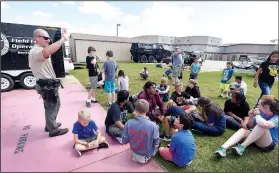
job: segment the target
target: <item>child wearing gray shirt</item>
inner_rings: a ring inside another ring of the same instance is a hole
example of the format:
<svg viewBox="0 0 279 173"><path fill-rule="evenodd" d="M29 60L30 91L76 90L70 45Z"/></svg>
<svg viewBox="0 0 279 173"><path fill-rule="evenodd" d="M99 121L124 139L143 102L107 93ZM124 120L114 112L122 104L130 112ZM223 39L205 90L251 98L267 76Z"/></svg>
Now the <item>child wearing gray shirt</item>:
<svg viewBox="0 0 279 173"><path fill-rule="evenodd" d="M108 94L108 102L109 107L114 101L115 103L115 76L118 66L116 62L114 60L113 56L113 52L110 50L106 52L107 61L105 61L102 67L104 73L105 79L105 93Z"/></svg>
<svg viewBox="0 0 279 173"><path fill-rule="evenodd" d="M160 141L159 136L159 126L155 123L151 121L147 118L146 114L149 110L149 104L146 100L142 99L140 99L136 101L135 106L135 110L137 114L134 118L127 121L124 127L124 130L122 136L122 143L125 144L129 143L132 153L132 158L135 162L144 163L145 163L153 157L157 153Z"/></svg>

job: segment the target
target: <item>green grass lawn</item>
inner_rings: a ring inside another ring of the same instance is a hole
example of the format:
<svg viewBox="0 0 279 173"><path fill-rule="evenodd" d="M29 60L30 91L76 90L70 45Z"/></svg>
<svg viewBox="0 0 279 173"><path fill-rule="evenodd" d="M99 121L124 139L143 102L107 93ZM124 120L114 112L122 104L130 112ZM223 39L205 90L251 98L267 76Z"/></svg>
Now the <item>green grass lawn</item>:
<svg viewBox="0 0 279 173"><path fill-rule="evenodd" d="M205 172L241 172L245 171L254 172L270 172L268 171L278 172L278 147L270 153L260 152L255 146L248 147L244 155L240 157L232 154L229 149L226 158L219 159L214 156L214 151L230 137L235 132L229 129L220 137L210 137L194 134L197 147L196 157L191 166L180 168L169 162L165 161L157 155L155 159L165 170L173 172ZM149 80L159 83L163 72L165 68L156 68L155 65L150 64L122 63L118 63L119 67L125 71L129 78L130 94L138 94L146 81L142 80L139 75L141 69L146 66L148 69L150 75ZM201 91L201 95L210 97L214 102L218 104L223 108L225 100L217 98L219 94L219 82L221 78L221 72L208 72L204 73L200 73L198 79L198 84ZM240 74L243 76L243 80L247 83L248 87L247 100L251 108L253 108L260 94L260 88L253 88L253 76L250 74ZM84 69L78 69L71 72L71 74L77 78L86 88L89 88L88 72ZM99 89L96 97L104 108L107 109L107 98L102 89ZM183 82L185 86L189 77L189 71L183 71ZM272 94L278 97L278 82L273 87ZM175 90L171 84L171 92ZM100 67L103 65L100 62Z"/></svg>

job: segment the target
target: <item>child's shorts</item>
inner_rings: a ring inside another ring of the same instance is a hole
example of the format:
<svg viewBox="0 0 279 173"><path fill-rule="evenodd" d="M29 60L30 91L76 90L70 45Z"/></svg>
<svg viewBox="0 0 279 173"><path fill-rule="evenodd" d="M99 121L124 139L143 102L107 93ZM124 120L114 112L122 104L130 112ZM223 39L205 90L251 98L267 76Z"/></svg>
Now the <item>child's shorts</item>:
<svg viewBox="0 0 279 173"><path fill-rule="evenodd" d="M231 84L228 84L220 83L220 89L222 89L224 91L229 91L230 85Z"/></svg>
<svg viewBox="0 0 279 173"><path fill-rule="evenodd" d="M97 135L94 135L94 136L84 139L79 139L79 140L90 143L91 142L97 140ZM75 143L73 147L74 149L75 147Z"/></svg>
<svg viewBox="0 0 279 173"><path fill-rule="evenodd" d="M115 91L115 81L107 80L105 82L105 93L114 93Z"/></svg>
<svg viewBox="0 0 279 173"><path fill-rule="evenodd" d="M185 106L181 106L181 107L184 111L189 109L191 106L192 105L183 105Z"/></svg>
<svg viewBox="0 0 279 173"><path fill-rule="evenodd" d="M194 103L190 101L189 102L185 101L184 104L187 105L194 105Z"/></svg>
<svg viewBox="0 0 279 173"><path fill-rule="evenodd" d="M166 77L170 80L172 80L172 73L168 74L168 75L163 72L163 77Z"/></svg>

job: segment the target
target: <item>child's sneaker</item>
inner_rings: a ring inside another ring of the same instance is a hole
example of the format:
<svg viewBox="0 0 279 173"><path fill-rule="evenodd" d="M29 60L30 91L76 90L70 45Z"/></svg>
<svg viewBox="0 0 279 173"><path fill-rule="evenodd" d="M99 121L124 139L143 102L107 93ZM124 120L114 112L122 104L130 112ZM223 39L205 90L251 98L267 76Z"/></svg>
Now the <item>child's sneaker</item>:
<svg viewBox="0 0 279 173"><path fill-rule="evenodd" d="M116 137L116 139L120 144L124 144L122 142L122 138L120 137Z"/></svg>
<svg viewBox="0 0 279 173"><path fill-rule="evenodd" d="M99 101L95 100L91 100L91 103L99 103Z"/></svg>
<svg viewBox="0 0 279 173"><path fill-rule="evenodd" d="M243 154L245 150L244 146L243 146L240 144L239 143L236 147L232 147L237 154L239 155L243 155Z"/></svg>
<svg viewBox="0 0 279 173"><path fill-rule="evenodd" d="M91 103L87 101L86 102L86 107L89 108L91 107Z"/></svg>
<svg viewBox="0 0 279 173"><path fill-rule="evenodd" d="M77 153L80 158L82 156L84 152L82 151L80 151L76 150Z"/></svg>
<svg viewBox="0 0 279 173"><path fill-rule="evenodd" d="M171 137L169 136L165 136L163 133L162 136L161 134L159 138L165 141L171 141Z"/></svg>
<svg viewBox="0 0 279 173"><path fill-rule="evenodd" d="M104 142L98 145L100 146L96 149L107 148L109 147L109 144L106 142Z"/></svg>
<svg viewBox="0 0 279 173"><path fill-rule="evenodd" d="M226 155L226 149L222 147L219 147L215 152L215 154L221 156L221 157L225 157Z"/></svg>

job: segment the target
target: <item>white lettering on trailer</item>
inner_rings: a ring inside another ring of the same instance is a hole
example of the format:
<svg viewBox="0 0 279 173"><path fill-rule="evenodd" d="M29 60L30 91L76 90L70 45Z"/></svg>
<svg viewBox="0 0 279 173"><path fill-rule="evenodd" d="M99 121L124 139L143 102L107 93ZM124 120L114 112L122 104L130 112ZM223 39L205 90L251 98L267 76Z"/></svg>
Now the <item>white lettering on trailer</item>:
<svg viewBox="0 0 279 173"><path fill-rule="evenodd" d="M9 50L9 42L6 37L2 32L1 35L1 56L5 55Z"/></svg>

